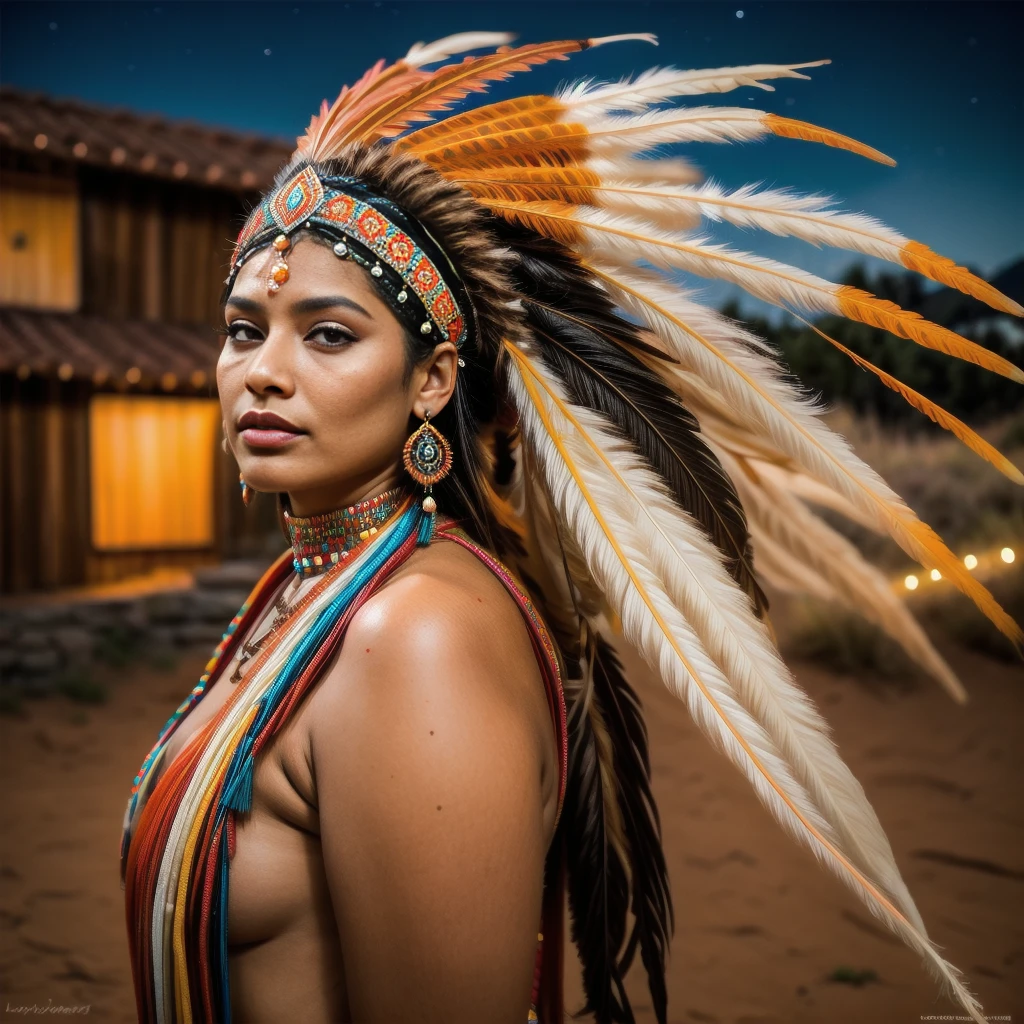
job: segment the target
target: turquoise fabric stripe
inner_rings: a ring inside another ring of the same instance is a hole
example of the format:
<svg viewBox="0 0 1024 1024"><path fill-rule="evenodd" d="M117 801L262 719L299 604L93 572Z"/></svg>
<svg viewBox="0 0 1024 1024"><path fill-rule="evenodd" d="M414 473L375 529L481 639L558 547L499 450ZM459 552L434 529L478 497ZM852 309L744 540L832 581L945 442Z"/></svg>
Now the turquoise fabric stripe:
<svg viewBox="0 0 1024 1024"><path fill-rule="evenodd" d="M414 504L398 521L391 532L367 558L346 587L320 614L289 656L279 675L262 699L256 716L231 758L222 789L216 803L214 831L225 827L227 812L245 813L251 809L254 763L252 751L258 737L293 684L304 672L323 641L350 603L387 560L415 533L417 537L429 537L433 524L433 516ZM219 980L223 1021L231 1021L227 941L228 869L227 836L225 831L219 858L219 892L215 896L215 904L220 910L216 947L219 951L219 964L211 965Z"/></svg>

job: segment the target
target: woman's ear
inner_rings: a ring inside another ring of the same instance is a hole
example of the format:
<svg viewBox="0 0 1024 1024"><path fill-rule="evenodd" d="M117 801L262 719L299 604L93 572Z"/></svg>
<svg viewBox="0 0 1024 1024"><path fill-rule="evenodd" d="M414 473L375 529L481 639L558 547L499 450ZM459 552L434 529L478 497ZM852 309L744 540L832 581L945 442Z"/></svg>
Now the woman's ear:
<svg viewBox="0 0 1024 1024"><path fill-rule="evenodd" d="M437 415L447 404L455 388L458 352L454 343L447 341L438 345L427 363L418 368L413 378L414 387L412 413L422 419L425 410L429 409L432 417Z"/></svg>

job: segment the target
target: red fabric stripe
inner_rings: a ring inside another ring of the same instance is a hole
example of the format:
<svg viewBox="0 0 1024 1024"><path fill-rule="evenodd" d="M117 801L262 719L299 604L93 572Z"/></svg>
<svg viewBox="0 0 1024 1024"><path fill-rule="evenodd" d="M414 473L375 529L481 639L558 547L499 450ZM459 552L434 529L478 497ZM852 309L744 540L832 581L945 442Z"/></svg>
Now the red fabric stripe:
<svg viewBox="0 0 1024 1024"><path fill-rule="evenodd" d="M205 1021L215 1021L209 951L210 927L210 917L216 873L217 860L224 829L223 825L214 834L209 848L205 854L201 878L196 879L195 887L201 890L203 894L198 925L198 971L192 972L198 975Z"/></svg>
<svg viewBox="0 0 1024 1024"><path fill-rule="evenodd" d="M503 583L518 605L529 630L534 651L542 668L549 708L555 729L559 758L558 804L560 813L567 780L567 760L568 744L566 712L559 665L553 651L549 651L539 631L545 628L538 612L528 605L525 588L521 588L507 567L478 545L451 520L437 529L437 537L455 541L481 559ZM543 899L541 933L544 937L537 952L532 1002L537 1008L539 1024L562 1024L564 1009L563 972L565 866L565 844L556 836L557 848L550 853L559 859L554 883L546 888Z"/></svg>

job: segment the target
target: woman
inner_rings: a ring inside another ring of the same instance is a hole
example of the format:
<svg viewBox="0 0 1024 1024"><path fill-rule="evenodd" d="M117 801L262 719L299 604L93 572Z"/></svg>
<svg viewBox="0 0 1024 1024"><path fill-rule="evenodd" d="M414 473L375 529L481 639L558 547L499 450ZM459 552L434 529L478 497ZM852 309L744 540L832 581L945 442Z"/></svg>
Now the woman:
<svg viewBox="0 0 1024 1024"><path fill-rule="evenodd" d="M1021 632L932 532L819 420L815 406L782 379L765 345L722 316L698 306L653 267L727 278L782 306L838 312L1019 378L1019 371L978 346L875 297L687 234L706 215L887 257L1017 314L1021 309L971 274L883 225L786 193L697 186L686 163L634 157L663 142L744 139L772 132L888 159L869 147L823 129L749 109L658 107L671 99L786 76L807 65L651 72L635 80L501 102L432 122L432 115L499 78L609 39L508 48L506 36L469 34L414 48L394 66L377 65L314 119L274 189L251 214L237 242L225 299L226 340L217 372L227 444L239 462L243 492L277 492L292 548L266 573L135 778L123 846L127 914L140 1018L146 1020L501 1021L562 1019L560 918L566 889L590 1009L600 1022L633 1020L622 977L639 951L659 1022L667 1019L663 963L673 919L640 707L609 641L632 645L751 782L770 811L927 961L976 1021L981 1011L954 969L934 952L875 815L775 650L752 560L768 579L813 590L819 583L880 622L958 697L960 684L871 568L797 497L808 494L889 531L911 554L956 582L1016 641ZM941 421L1012 476L1016 467L944 413ZM455 53L497 45L497 52L423 71ZM841 551L841 572L820 554Z"/></svg>

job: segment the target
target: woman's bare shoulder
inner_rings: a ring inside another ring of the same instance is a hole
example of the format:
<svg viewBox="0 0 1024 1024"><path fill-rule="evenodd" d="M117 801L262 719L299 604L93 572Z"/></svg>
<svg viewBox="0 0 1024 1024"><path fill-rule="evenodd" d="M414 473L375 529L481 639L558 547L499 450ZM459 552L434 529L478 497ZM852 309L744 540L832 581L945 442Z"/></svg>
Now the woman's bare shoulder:
<svg viewBox="0 0 1024 1024"><path fill-rule="evenodd" d="M351 715L351 702L366 687L373 687L375 707L400 706L414 696L432 692L435 703L468 701L507 708L510 702L536 720L539 709L547 716L543 685L528 629L518 606L501 581L479 558L456 543L437 542L416 551L352 617L340 652L324 678L318 703L327 706L337 699L345 702L345 716Z"/></svg>
<svg viewBox="0 0 1024 1024"><path fill-rule="evenodd" d="M492 570L470 551L453 542L437 542L415 552L354 616L348 631L352 641L361 640L400 644L413 633L421 644L425 637L431 648L441 645L456 647L465 654L502 664L512 660L519 664L535 661L528 630L518 605Z"/></svg>
<svg viewBox="0 0 1024 1024"><path fill-rule="evenodd" d="M516 985L526 991L540 912L544 859L553 822L551 768L544 770L552 735L542 680L526 626L514 600L484 564L454 543L437 543L417 553L352 616L340 653L312 697L308 719L322 850L346 965L361 990L352 996L368 1005L394 989L396 977L417 1000L448 998L510 1005L510 964L518 964ZM480 995L489 971L501 996ZM489 1008L472 1014L474 1020L498 1019Z"/></svg>

